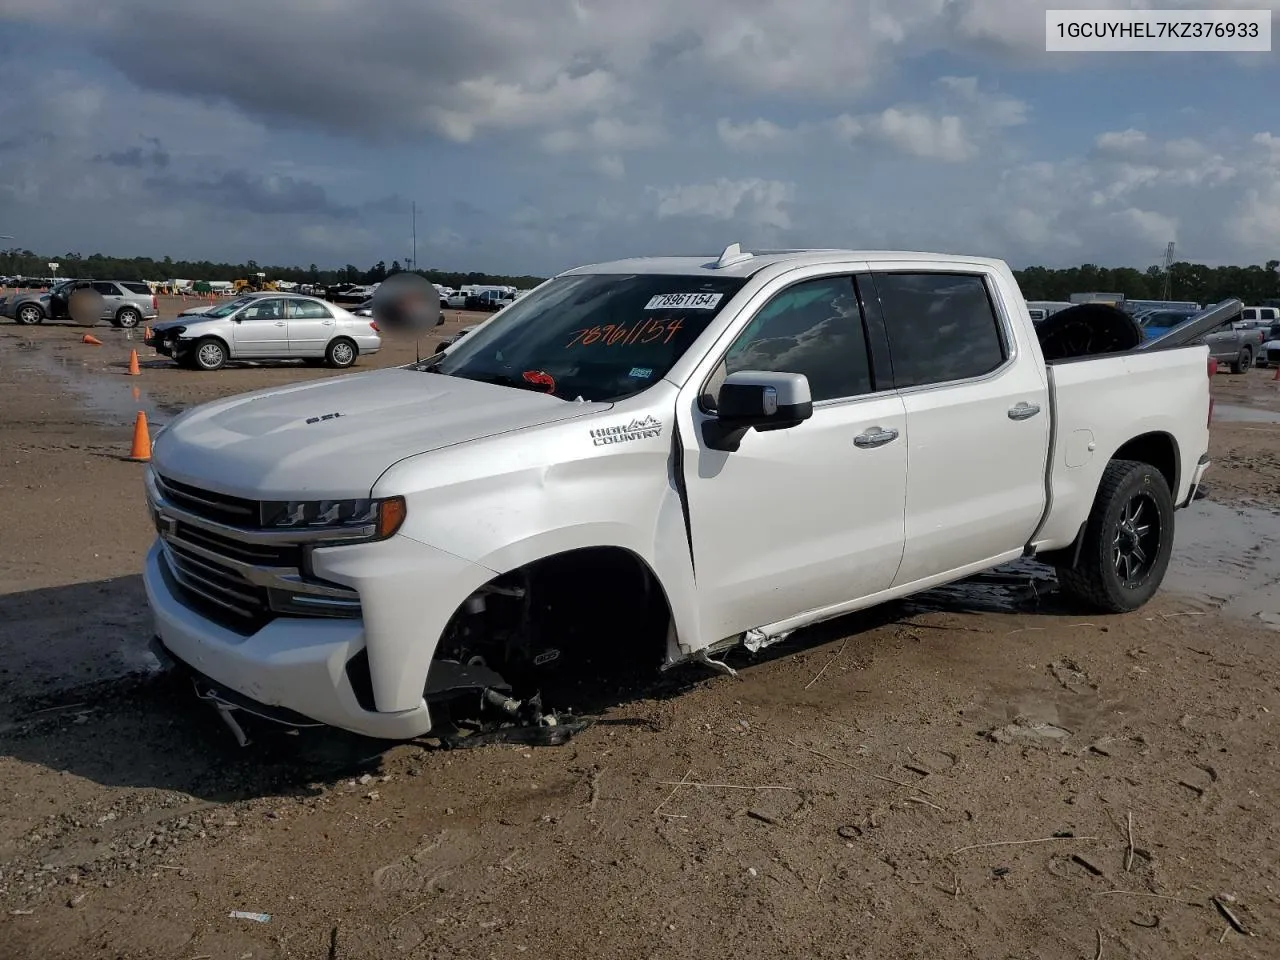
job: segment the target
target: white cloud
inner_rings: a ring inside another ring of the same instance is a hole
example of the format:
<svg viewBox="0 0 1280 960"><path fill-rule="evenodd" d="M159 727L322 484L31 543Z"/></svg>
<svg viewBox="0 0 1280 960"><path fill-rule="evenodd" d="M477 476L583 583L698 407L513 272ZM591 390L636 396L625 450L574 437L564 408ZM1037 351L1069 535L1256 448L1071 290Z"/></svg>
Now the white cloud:
<svg viewBox="0 0 1280 960"><path fill-rule="evenodd" d="M1100 134L1094 154L1031 163L1010 169L990 198L991 209L1010 211L990 218L993 242L1015 244L1052 263L1082 257L1101 263L1156 263L1164 243L1177 241L1182 256L1208 263L1264 261L1280 242L1280 168L1272 151L1280 139L1265 133L1237 138L1251 146L1226 158L1203 141L1185 137L1164 141L1136 129Z"/></svg>
<svg viewBox="0 0 1280 960"><path fill-rule="evenodd" d="M796 186L792 183L756 178L733 180L722 177L713 182L652 189L658 198L656 214L659 219L675 217L699 217L722 221L741 220L750 224L789 230L792 221L783 206L794 198Z"/></svg>
<svg viewBox="0 0 1280 960"><path fill-rule="evenodd" d="M610 179L619 180L625 177L626 173L625 164L621 157L611 154L607 154L594 158L593 163L593 168L602 175Z"/></svg>
<svg viewBox="0 0 1280 960"><path fill-rule="evenodd" d="M1125 155L1134 153L1145 147L1149 143L1147 133L1131 128L1123 131L1104 132L1096 137L1095 144L1099 151L1110 154Z"/></svg>
<svg viewBox="0 0 1280 960"><path fill-rule="evenodd" d="M631 123L608 117L599 117L578 128L562 128L553 130L543 135L539 141L546 151L553 154L563 154L577 151L596 152L613 152L637 150L657 146L666 140L666 132L656 120Z"/></svg>
<svg viewBox="0 0 1280 960"><path fill-rule="evenodd" d="M760 118L737 125L724 117L717 121L716 130L720 141L732 149L747 151L757 150L785 143L792 134L774 122Z"/></svg>
<svg viewBox="0 0 1280 960"><path fill-rule="evenodd" d="M936 117L918 109L891 107L864 122L871 135L891 144L903 152L919 157L950 162L963 162L977 155L977 147L967 135L960 117L952 115Z"/></svg>
<svg viewBox="0 0 1280 960"><path fill-rule="evenodd" d="M992 127L1012 127L1024 124L1029 120L1029 106L1023 100L991 90L982 90L976 77L945 76L938 79L938 86L968 108L966 112L979 124Z"/></svg>

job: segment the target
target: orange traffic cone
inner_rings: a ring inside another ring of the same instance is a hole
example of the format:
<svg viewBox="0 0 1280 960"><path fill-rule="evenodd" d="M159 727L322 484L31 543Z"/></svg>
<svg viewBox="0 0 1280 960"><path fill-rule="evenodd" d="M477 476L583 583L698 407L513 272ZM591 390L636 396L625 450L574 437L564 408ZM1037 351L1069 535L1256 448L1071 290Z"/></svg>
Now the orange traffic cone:
<svg viewBox="0 0 1280 960"><path fill-rule="evenodd" d="M1280 381L1280 365L1277 365L1275 374L1272 381Z"/></svg>
<svg viewBox="0 0 1280 960"><path fill-rule="evenodd" d="M101 341L89 334L85 334L82 338L82 343L90 345L102 345L102 341Z"/></svg>
<svg viewBox="0 0 1280 960"><path fill-rule="evenodd" d="M131 453L128 459L137 462L149 462L151 446L147 421L144 412L139 411L135 421Z"/></svg>
<svg viewBox="0 0 1280 960"><path fill-rule="evenodd" d="M152 338L152 333L149 326L144 326L143 337L144 341Z"/></svg>
<svg viewBox="0 0 1280 960"><path fill-rule="evenodd" d="M131 349L130 354L128 372L130 376L136 376L140 375L140 371L138 354L136 349Z"/></svg>

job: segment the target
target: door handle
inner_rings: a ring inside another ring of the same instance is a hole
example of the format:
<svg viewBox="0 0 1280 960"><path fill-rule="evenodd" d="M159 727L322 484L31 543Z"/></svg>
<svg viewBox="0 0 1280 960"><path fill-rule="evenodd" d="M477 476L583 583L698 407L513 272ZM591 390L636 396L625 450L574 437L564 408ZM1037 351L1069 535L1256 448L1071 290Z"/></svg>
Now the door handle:
<svg viewBox="0 0 1280 960"><path fill-rule="evenodd" d="M322 321L323 325L330 326L336 325L334 320L326 320Z"/></svg>
<svg viewBox="0 0 1280 960"><path fill-rule="evenodd" d="M286 326L285 321L276 321L274 325L279 327L282 326Z"/></svg>
<svg viewBox="0 0 1280 960"><path fill-rule="evenodd" d="M1012 420L1019 421L1029 419L1037 415L1041 409L1039 405L1022 401L1008 410L1008 417Z"/></svg>
<svg viewBox="0 0 1280 960"><path fill-rule="evenodd" d="M865 449L878 447L893 441L899 436L899 432L892 428L886 429L876 426L853 438L855 446Z"/></svg>

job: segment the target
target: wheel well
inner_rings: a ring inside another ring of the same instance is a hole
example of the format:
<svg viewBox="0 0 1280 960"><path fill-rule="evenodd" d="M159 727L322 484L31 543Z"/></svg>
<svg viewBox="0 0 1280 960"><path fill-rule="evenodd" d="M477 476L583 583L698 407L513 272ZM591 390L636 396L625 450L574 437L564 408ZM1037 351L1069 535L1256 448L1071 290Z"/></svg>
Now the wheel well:
<svg viewBox="0 0 1280 960"><path fill-rule="evenodd" d="M206 334L195 339L188 350L188 355L194 358L196 352L201 344L207 341L214 341L224 350L225 360L229 361L232 360L232 353L229 345L225 339L215 334Z"/></svg>
<svg viewBox="0 0 1280 960"><path fill-rule="evenodd" d="M336 343L340 341L344 341L350 344L358 355L359 347L355 340L349 336L345 335L337 335L330 340L326 346L326 350L327 350Z"/></svg>
<svg viewBox="0 0 1280 960"><path fill-rule="evenodd" d="M552 682L546 675L550 666L562 674L634 681L641 670L657 670L665 660L670 607L664 590L648 564L632 551L618 547L591 547L571 550L538 559L494 578L466 599L454 613L437 649L436 659L468 661L478 655L518 690Z"/></svg>
<svg viewBox="0 0 1280 960"><path fill-rule="evenodd" d="M126 311L131 311L141 316L142 312L140 308L132 304L123 304L116 312L117 316Z"/></svg>
<svg viewBox="0 0 1280 960"><path fill-rule="evenodd" d="M1177 444L1170 434L1163 432L1153 432L1130 439L1116 451L1108 462L1119 460L1129 460L1148 464L1160 472L1166 481L1172 496L1177 500L1180 465ZM1074 568L1077 563L1086 525L1083 522L1073 541L1067 546L1038 554L1037 558L1050 565Z"/></svg>
<svg viewBox="0 0 1280 960"><path fill-rule="evenodd" d="M1117 450L1111 460L1131 460L1148 464L1158 470L1165 479L1171 494L1176 498L1178 493L1179 475L1179 460L1177 444L1175 440L1170 434L1162 432L1154 432L1139 436L1127 442Z"/></svg>

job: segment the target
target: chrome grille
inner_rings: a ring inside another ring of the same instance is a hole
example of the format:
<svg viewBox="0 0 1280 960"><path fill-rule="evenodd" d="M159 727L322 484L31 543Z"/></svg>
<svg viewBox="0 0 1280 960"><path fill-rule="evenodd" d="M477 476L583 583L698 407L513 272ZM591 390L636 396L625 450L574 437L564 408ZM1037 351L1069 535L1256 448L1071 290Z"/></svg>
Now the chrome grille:
<svg viewBox="0 0 1280 960"><path fill-rule="evenodd" d="M242 562L271 567L299 567L301 560L301 548L295 545L275 545L236 540L178 520L175 530L176 538Z"/></svg>
<svg viewBox="0 0 1280 960"><path fill-rule="evenodd" d="M229 496L188 485L157 475L156 480L162 494L177 507L219 523L248 528L256 527L259 522L259 504L255 501Z"/></svg>
<svg viewBox="0 0 1280 960"><path fill-rule="evenodd" d="M209 608L211 618L232 628L250 627L270 617L267 591L247 581L235 570L195 554L170 541L165 542L165 554L170 571L183 591Z"/></svg>

